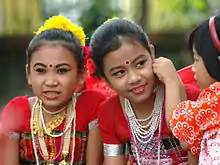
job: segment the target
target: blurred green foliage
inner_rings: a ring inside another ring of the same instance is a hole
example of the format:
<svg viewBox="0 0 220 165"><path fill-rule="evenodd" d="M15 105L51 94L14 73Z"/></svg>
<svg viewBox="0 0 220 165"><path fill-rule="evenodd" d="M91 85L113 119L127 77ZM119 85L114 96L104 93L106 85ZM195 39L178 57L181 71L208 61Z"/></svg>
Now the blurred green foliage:
<svg viewBox="0 0 220 165"><path fill-rule="evenodd" d="M115 16L119 17L122 13L121 9L115 5L114 8L111 6L111 2L109 1L97 0L93 0L91 5L86 11L82 13L81 18L80 16L79 21L82 25L85 31L87 36L89 37L87 41L87 45L89 43L89 39L92 34L97 27L101 25L104 21L111 17Z"/></svg>
<svg viewBox="0 0 220 165"><path fill-rule="evenodd" d="M159 32L163 31L164 32L172 30L179 31L183 31L191 28L196 26L204 20L208 18L209 16L214 15L218 13L220 8L220 0L153 0L149 0L150 5L149 10L149 23L148 21L150 31L156 32L160 31Z"/></svg>

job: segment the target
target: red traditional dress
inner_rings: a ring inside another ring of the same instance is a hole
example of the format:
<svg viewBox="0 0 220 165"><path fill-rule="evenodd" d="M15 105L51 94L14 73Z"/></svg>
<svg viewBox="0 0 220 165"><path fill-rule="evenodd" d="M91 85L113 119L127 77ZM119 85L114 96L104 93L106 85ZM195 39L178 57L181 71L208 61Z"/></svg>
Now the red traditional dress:
<svg viewBox="0 0 220 165"><path fill-rule="evenodd" d="M129 123L125 114L121 106L120 100L118 95L116 95L102 103L98 114L99 124L100 130L104 145L104 156L116 156L125 155L127 160L127 164L132 165L137 164L137 160L135 156L136 152L134 149L134 145L131 138ZM158 149L154 149L154 147L159 140L160 144L160 163L164 165L167 164L171 164L175 165L183 163L184 164L188 161L187 152L182 150L180 147L179 142L172 134L172 132L168 130L165 120L165 116L163 115L161 124L162 128L161 138L158 138L157 133L158 135L158 130L154 135L150 143L146 146L141 146L142 150L143 148L145 152L152 152L148 155L145 155L145 159L147 160L149 165L156 164ZM187 93L188 99L196 100L200 92L200 91L190 85L186 85L185 88Z"/></svg>
<svg viewBox="0 0 220 165"><path fill-rule="evenodd" d="M171 128L173 133L179 140L187 142L189 147L191 151L194 155L199 155L199 165L205 165L209 164L214 165L219 165L220 163L220 110L220 82L216 82L206 89L203 90L196 101L186 101L181 103L174 109L170 123L171 123Z"/></svg>
<svg viewBox="0 0 220 165"><path fill-rule="evenodd" d="M30 102L27 95L22 97L17 97L8 103L3 112L1 123L1 129L3 133L11 138L19 139L20 143L20 164L35 164L34 150L33 149L32 141L30 124L31 114ZM81 165L85 164L85 154L88 135L89 131L98 126L97 121L97 114L96 112L97 108L102 101L104 101L105 97L103 94L97 91L90 90L86 90L81 93L78 97L76 104L76 115L75 140L74 163L76 165ZM50 137L46 134L44 134L46 146L51 157L56 156L60 149L61 137L55 138ZM56 128L52 131L53 136L62 132L64 128L64 119L61 124ZM62 156L60 156L55 160L54 160L53 164L58 164L58 162L62 161ZM66 157L69 163L71 159L71 155L72 149L70 146L69 155ZM38 155L40 159L40 163L43 164L45 163L38 149ZM72 146L72 138L69 145ZM72 125L72 135L73 133L73 123Z"/></svg>

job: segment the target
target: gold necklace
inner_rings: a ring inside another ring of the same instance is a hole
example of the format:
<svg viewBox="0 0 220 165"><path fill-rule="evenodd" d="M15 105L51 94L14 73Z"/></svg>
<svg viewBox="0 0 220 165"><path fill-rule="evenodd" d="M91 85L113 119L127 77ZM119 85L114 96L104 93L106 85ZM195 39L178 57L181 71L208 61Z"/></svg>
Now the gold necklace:
<svg viewBox="0 0 220 165"><path fill-rule="evenodd" d="M37 152L37 148L35 142L35 136L34 134L38 135L39 145L42 152L45 157L45 158L49 158L49 156L44 138L44 130L42 133L42 125L39 114L39 106L38 99L35 103L35 104L32 109L31 124L32 143L33 143L34 152L36 159L36 161L37 165L39 165L39 162ZM76 96L75 94L72 98L72 103L71 101L68 105L67 112L67 117L65 127L67 127L68 123L73 119L74 124L72 140L72 145L71 164L73 164L74 159L75 139L76 118L75 103L76 105ZM67 165L66 158L69 152L69 147L71 135L72 121L69 128L65 133L63 138L64 138L62 151L63 159L59 164L60 165ZM65 112L64 115L59 116L57 122L51 123L53 123L52 127L49 127L50 129L55 127L56 128L55 126L59 126L59 122L61 121L61 124L63 120L61 120L62 118L64 119L66 115L65 116Z"/></svg>

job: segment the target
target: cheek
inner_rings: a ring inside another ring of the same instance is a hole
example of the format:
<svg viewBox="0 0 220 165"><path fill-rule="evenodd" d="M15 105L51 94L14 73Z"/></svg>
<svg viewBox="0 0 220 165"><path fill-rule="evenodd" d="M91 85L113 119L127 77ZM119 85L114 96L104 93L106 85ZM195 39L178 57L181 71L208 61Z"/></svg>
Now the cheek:
<svg viewBox="0 0 220 165"><path fill-rule="evenodd" d="M114 90L119 91L123 91L126 86L126 79L124 76L123 78L117 79L109 79L109 84Z"/></svg>

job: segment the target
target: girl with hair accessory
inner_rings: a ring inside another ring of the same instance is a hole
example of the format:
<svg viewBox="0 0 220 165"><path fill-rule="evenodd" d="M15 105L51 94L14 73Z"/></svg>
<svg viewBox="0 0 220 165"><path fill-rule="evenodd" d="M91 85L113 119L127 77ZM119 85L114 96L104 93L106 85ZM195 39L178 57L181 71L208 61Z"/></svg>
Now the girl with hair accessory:
<svg viewBox="0 0 220 165"><path fill-rule="evenodd" d="M87 72L86 73L86 77L85 81L86 89L92 89L97 90L101 92L105 95L107 99L115 95L116 94L114 90L107 85L103 80L96 76L96 68L91 58L90 51L89 47L86 47L85 59L85 63Z"/></svg>
<svg viewBox="0 0 220 165"><path fill-rule="evenodd" d="M194 62L192 70L195 72L195 78L197 81L199 86L203 90L196 101L186 101L179 104L174 108L170 122L172 132L182 143L183 147L190 150L194 156L199 157L198 165L204 165L211 164L215 165L220 164L220 149L219 151L220 143L220 84L220 60L220 15L211 17L211 18L205 21L196 28L191 34L189 40L190 50L193 52Z"/></svg>
<svg viewBox="0 0 220 165"><path fill-rule="evenodd" d="M38 165L42 164L67 165L95 165L102 164L102 145L97 122L96 110L101 102L105 100L105 96L100 92L92 90L86 90L76 94L76 86L84 83L85 72L84 65L83 48L85 45L85 35L83 29L63 16L54 16L45 21L43 26L39 28L34 37L31 41L27 49L27 60L26 71L28 84L31 85L35 96L31 97L25 96L17 97L8 103L4 109L1 120L0 127L3 133L5 147L0 149L5 151L3 165L34 164Z"/></svg>
<svg viewBox="0 0 220 165"><path fill-rule="evenodd" d="M151 45L147 35L138 25L125 19L117 18L106 22L97 29L92 36L90 42L91 56L96 66L98 76L103 78L110 87L115 90L117 94L109 99L105 100L101 105L98 114L99 127L104 145L104 161L105 165L143 164L147 165L160 164L174 164L186 164L188 160L187 155L187 151L184 151L180 148L179 141L174 137L169 129L169 121L171 112L175 105L186 99L186 94L191 100L196 100L199 93L199 91L189 85L184 86L177 73L171 61L162 57L155 59L153 45Z"/></svg>

